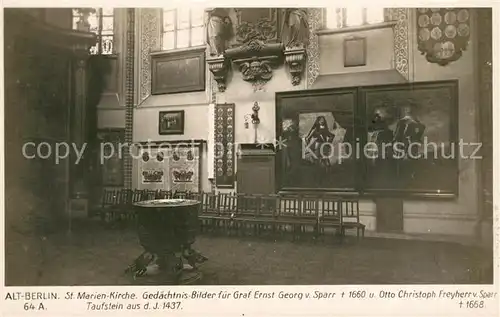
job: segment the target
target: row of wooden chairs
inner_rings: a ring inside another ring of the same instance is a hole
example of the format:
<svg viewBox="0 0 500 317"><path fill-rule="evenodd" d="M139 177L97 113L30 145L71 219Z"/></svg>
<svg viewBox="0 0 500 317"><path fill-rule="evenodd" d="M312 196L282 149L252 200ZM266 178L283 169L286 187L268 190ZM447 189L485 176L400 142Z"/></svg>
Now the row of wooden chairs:
<svg viewBox="0 0 500 317"><path fill-rule="evenodd" d="M345 236L346 230L355 229L357 238L364 237L365 225L360 222L359 213L359 203L355 200L349 200L332 196L280 195L257 195L214 193L193 193L190 198L201 200L200 219L204 227L214 228L219 224L226 230L233 228L237 230L248 227L253 227L258 233L262 227L271 227L274 232L278 228L291 228L294 239L310 229L316 236L324 233L326 228L335 229L341 237Z"/></svg>
<svg viewBox="0 0 500 317"><path fill-rule="evenodd" d="M113 190L104 189L102 194L101 207L98 212L103 220L106 222L113 222L113 221L130 219L134 218L133 208L133 204L140 201L158 199L168 199L175 198L184 199L191 198L190 192L178 191L152 190L120 189Z"/></svg>
<svg viewBox="0 0 500 317"><path fill-rule="evenodd" d="M290 231L295 239L307 232L312 232L315 236L324 235L325 229L337 231L340 237L345 237L346 230L354 229L358 238L364 236L365 226L359 220L359 201L332 196L292 195L258 195L236 194L205 192L177 192L161 190L138 190L123 189L119 190L104 190L102 198L101 217L105 222L135 218L132 207L135 202L154 199L167 199L171 198L192 199L200 201L199 217L202 230L209 231L221 230L227 233L245 231L250 227L257 235L266 229L271 229L272 233Z"/></svg>

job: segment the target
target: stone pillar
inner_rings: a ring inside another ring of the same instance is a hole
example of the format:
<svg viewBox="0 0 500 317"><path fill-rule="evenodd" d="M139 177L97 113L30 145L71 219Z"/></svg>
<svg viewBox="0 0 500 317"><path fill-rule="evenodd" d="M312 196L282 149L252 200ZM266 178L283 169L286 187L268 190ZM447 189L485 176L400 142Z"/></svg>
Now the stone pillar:
<svg viewBox="0 0 500 317"><path fill-rule="evenodd" d="M87 96L88 92L87 85L87 68L89 55L87 51L80 51L75 53L75 59L73 76L74 80L74 101L71 113L70 124L71 130L70 132L72 145L71 146L83 151L79 154L72 153L73 155L71 162L71 198L79 199L88 197L87 175L88 173L85 155L80 154L85 154L88 140L87 113Z"/></svg>
<svg viewBox="0 0 500 317"><path fill-rule="evenodd" d="M88 50L78 47L73 49L74 59L72 70L72 74L74 97L70 110L70 138L71 142L70 146L72 150L70 156L70 171L69 180L70 189L68 215L70 220L68 230L71 233L71 218L84 218L88 216L88 211L89 189L88 184L89 166L87 163L87 152L92 150L88 148L88 143L87 108L88 81L87 72L88 60L90 56ZM74 149L78 149L78 153L75 153Z"/></svg>

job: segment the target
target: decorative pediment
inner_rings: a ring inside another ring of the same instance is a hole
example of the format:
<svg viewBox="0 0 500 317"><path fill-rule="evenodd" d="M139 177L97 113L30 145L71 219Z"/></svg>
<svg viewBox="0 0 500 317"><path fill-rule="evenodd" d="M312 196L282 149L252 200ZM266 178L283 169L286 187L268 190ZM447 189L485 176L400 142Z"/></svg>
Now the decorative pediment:
<svg viewBox="0 0 500 317"><path fill-rule="evenodd" d="M244 80L251 83L255 90L260 89L272 78L274 69L286 62L292 77L292 85L299 85L303 73L306 56L305 48L307 44L309 30L306 10L299 8L270 9L266 8L244 8L240 9L212 10L209 20L208 36L211 49L211 57L207 59L209 68L218 84L219 91L225 91L227 75L234 64Z"/></svg>

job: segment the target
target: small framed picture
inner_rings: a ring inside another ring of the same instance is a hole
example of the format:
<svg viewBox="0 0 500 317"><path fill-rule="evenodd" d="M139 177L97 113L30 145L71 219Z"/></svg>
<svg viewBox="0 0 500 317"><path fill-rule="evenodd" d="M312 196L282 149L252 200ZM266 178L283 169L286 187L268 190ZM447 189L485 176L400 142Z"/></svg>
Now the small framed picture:
<svg viewBox="0 0 500 317"><path fill-rule="evenodd" d="M366 66L366 38L354 37L352 38L348 38L344 40L344 67L351 67Z"/></svg>
<svg viewBox="0 0 500 317"><path fill-rule="evenodd" d="M159 134L163 135L184 134L184 113L183 109L178 111L160 111L159 116Z"/></svg>

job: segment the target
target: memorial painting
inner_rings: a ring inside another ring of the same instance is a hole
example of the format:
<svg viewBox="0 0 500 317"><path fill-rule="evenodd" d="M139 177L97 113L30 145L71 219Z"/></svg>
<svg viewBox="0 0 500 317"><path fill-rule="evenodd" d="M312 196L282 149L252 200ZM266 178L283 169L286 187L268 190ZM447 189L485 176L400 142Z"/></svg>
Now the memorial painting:
<svg viewBox="0 0 500 317"><path fill-rule="evenodd" d="M277 100L277 121L278 136L281 137L282 143L278 149L280 166L280 179L282 188L291 189L303 189L353 191L356 184L356 160L351 155L351 149L354 144L354 119L356 95L354 90L329 91L331 92L299 94L294 93L278 95Z"/></svg>
<svg viewBox="0 0 500 317"><path fill-rule="evenodd" d="M366 107L367 138L366 173L364 182L366 191L395 191L420 194L453 195L457 193L458 176L457 157L460 153L458 148L457 131L457 100L456 82L437 82L408 85L386 86L373 87L362 90L362 98Z"/></svg>
<svg viewBox="0 0 500 317"><path fill-rule="evenodd" d="M458 191L458 130L456 81L435 82L389 85L281 93L277 94L277 134L280 139L278 179L282 190L316 190L336 192L354 192L376 195L382 194L397 195L454 197Z"/></svg>

